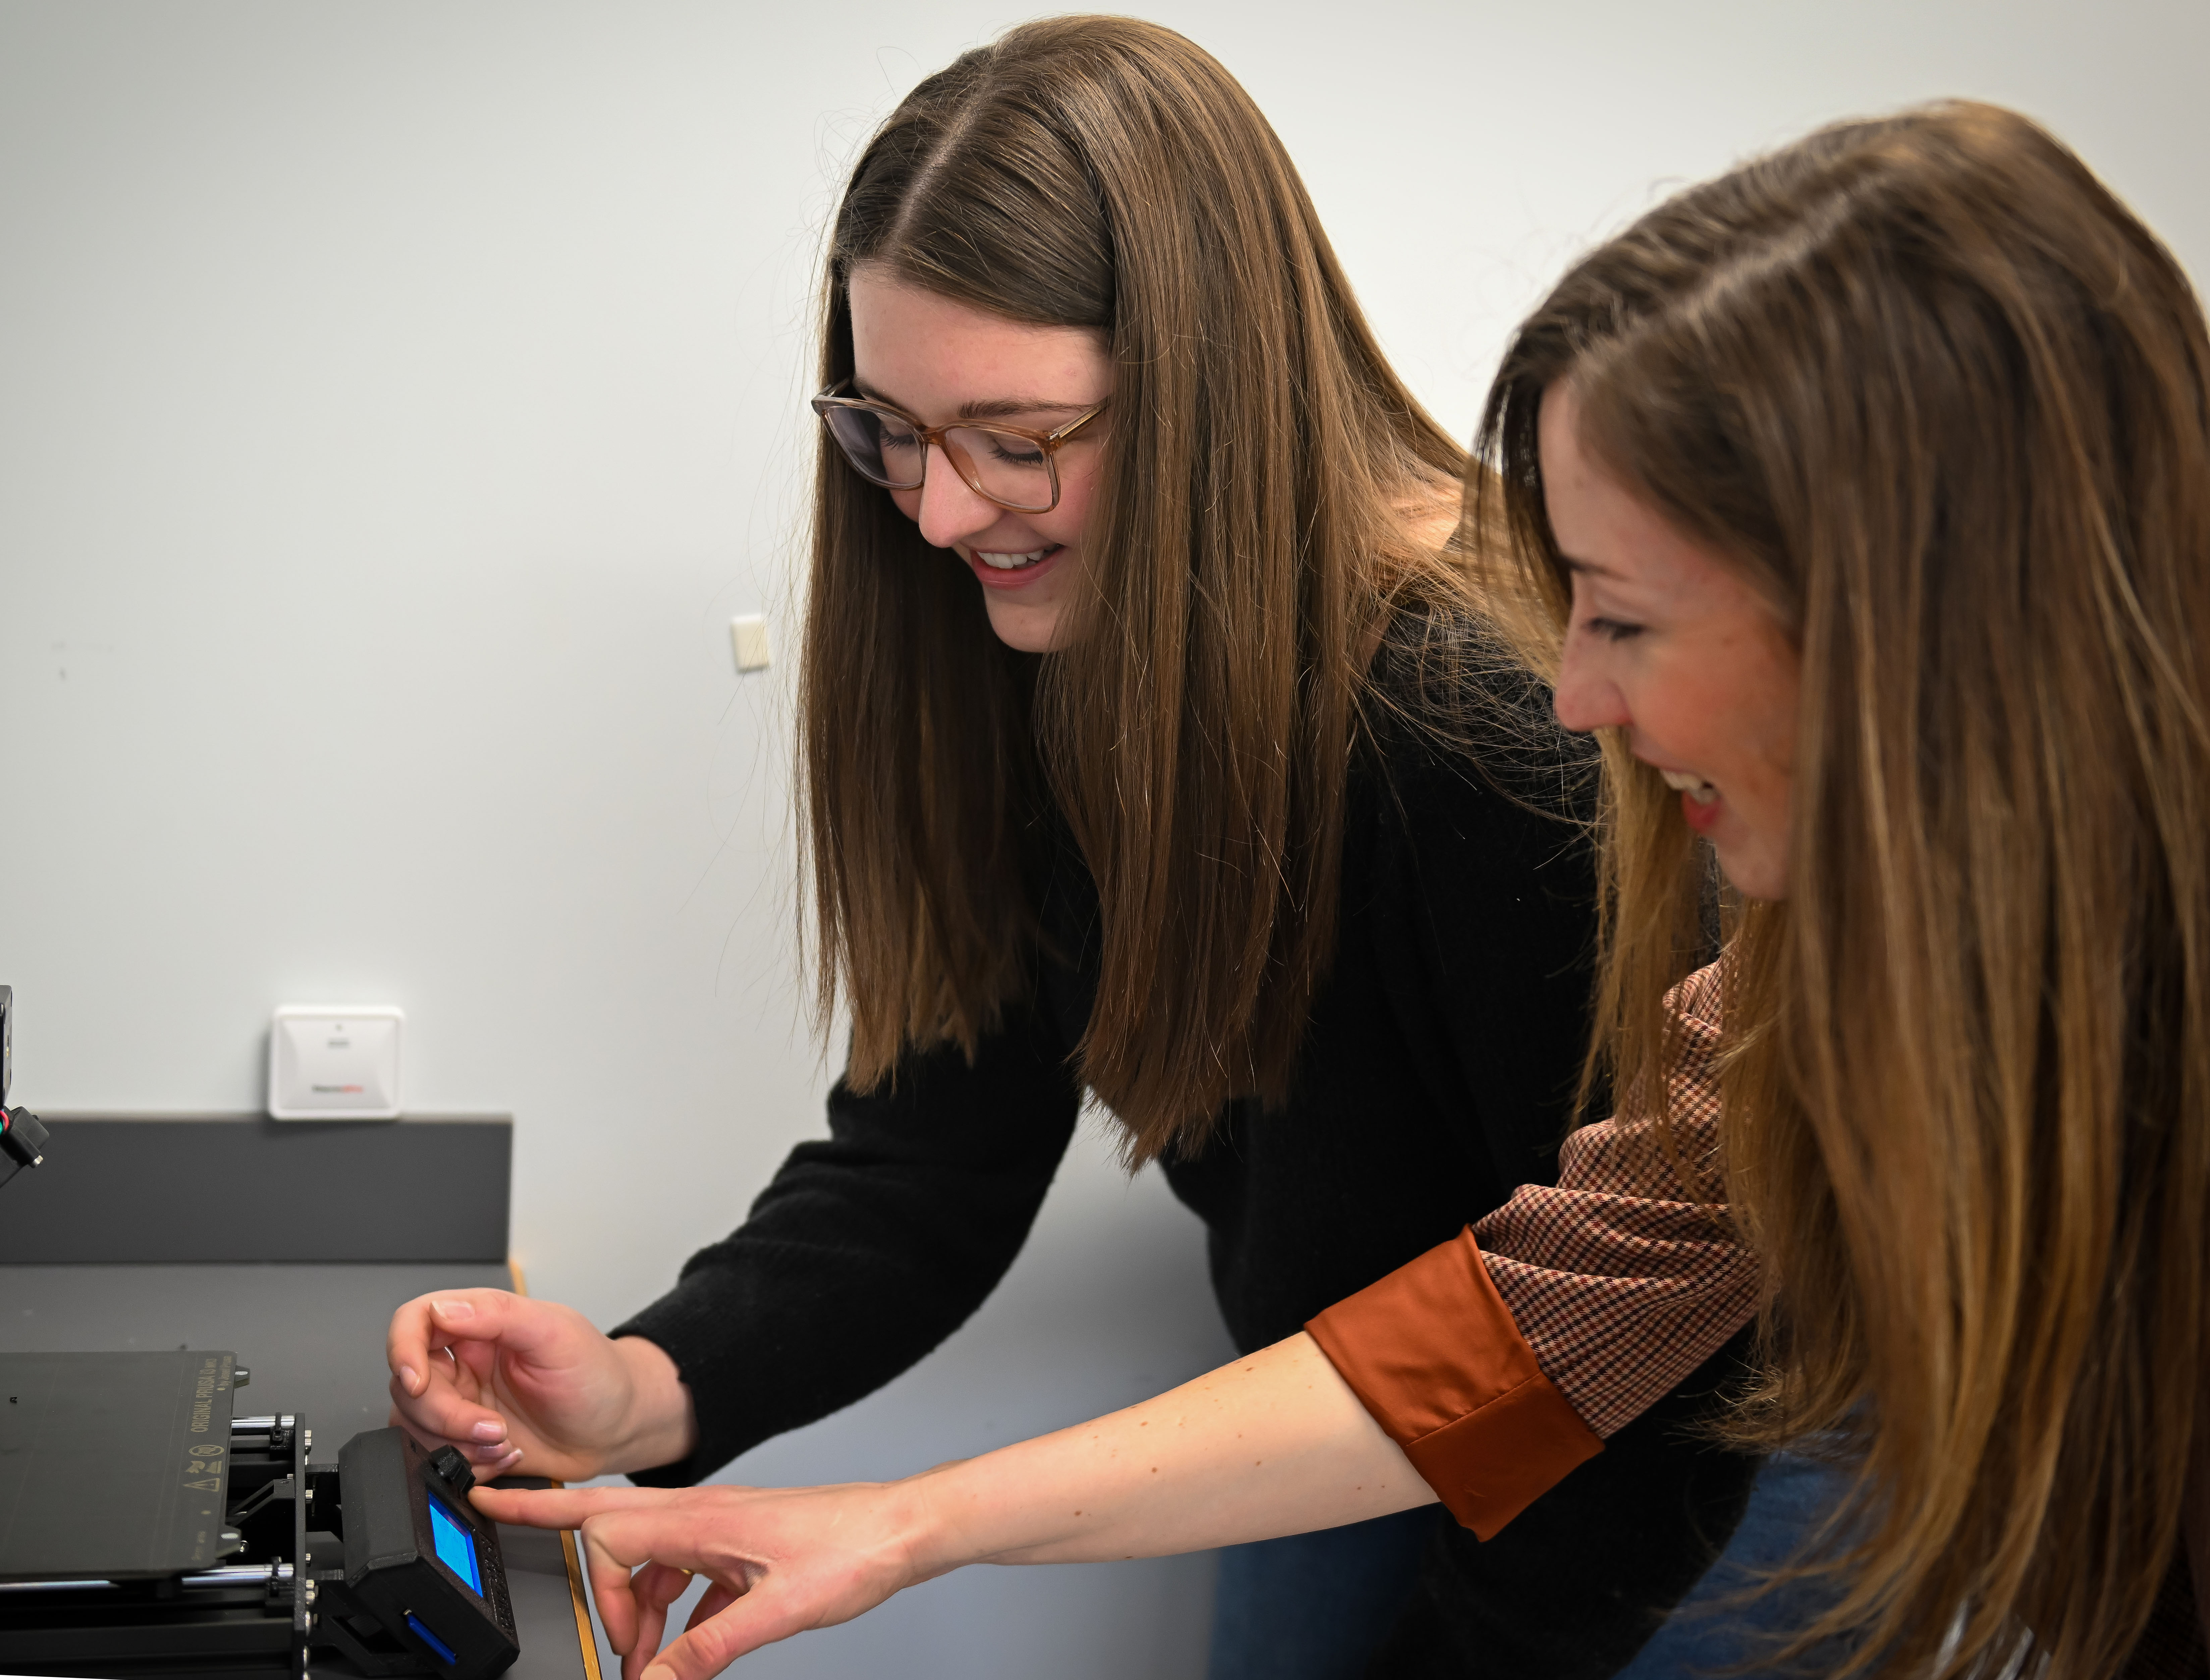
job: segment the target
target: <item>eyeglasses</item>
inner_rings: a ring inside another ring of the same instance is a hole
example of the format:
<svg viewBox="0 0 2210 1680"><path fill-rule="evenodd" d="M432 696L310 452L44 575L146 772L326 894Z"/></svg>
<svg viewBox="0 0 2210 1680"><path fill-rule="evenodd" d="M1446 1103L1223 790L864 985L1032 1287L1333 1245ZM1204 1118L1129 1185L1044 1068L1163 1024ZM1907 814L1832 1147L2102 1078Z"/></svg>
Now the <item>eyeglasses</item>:
<svg viewBox="0 0 2210 1680"><path fill-rule="evenodd" d="M924 483L929 445L939 449L963 480L979 495L1009 511L1040 513L1057 506L1061 489L1055 458L1059 450L1108 405L1102 402L1051 432L973 422L930 428L889 405L842 394L844 381L810 402L854 469L874 485L894 490L918 489Z"/></svg>

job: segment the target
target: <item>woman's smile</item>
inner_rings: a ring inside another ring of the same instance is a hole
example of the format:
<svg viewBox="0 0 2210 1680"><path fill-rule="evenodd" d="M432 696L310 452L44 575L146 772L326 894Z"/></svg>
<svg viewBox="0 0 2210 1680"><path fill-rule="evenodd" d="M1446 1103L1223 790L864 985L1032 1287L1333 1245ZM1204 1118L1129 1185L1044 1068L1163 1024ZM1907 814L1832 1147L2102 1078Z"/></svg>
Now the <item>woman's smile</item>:
<svg viewBox="0 0 2210 1680"><path fill-rule="evenodd" d="M979 548L963 551L981 582L987 587L1001 589L1017 589L1036 581L1066 550L1065 544L1052 543L1022 553L995 552Z"/></svg>
<svg viewBox="0 0 2210 1680"><path fill-rule="evenodd" d="M1668 785L1681 794L1684 819L1700 832L1707 832L1717 823L1720 812L1721 796L1714 785L1694 773L1660 769L1660 774Z"/></svg>

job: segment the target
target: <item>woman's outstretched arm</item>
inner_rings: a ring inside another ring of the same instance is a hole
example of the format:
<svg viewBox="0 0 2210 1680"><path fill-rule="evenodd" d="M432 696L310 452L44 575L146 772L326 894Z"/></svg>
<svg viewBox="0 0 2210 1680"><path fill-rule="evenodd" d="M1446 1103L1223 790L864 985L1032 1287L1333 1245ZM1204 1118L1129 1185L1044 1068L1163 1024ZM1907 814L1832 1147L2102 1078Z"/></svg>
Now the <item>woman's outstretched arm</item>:
<svg viewBox="0 0 2210 1680"><path fill-rule="evenodd" d="M1369 1415L1309 1335L1301 1333L1134 1408L915 1478L929 1500L929 1527L939 1549L931 1574L968 1562L1038 1563L1095 1561L1180 1552L1337 1526L1432 1502L1436 1496Z"/></svg>
<svg viewBox="0 0 2210 1680"><path fill-rule="evenodd" d="M544 1490L478 1490L477 1504L500 1521L581 1529L594 1589L611 1643L625 1654L624 1680L704 1680L746 1652L794 1633L850 1619L905 1587L968 1564L1068 1562L1168 1554L1335 1526L1430 1502L1435 1496L1307 1335L1301 1333L1149 1401L1090 1423L895 1482L800 1490L739 1489ZM655 1656L666 1611L696 1573L713 1580L683 1637Z"/></svg>

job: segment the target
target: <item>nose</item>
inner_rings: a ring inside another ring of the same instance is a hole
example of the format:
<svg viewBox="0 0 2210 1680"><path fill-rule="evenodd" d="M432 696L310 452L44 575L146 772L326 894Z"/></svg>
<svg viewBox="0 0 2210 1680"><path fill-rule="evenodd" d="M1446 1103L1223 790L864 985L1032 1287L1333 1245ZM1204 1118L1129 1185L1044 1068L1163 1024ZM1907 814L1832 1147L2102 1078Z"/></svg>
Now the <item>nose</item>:
<svg viewBox="0 0 2210 1680"><path fill-rule="evenodd" d="M933 449L921 489L916 520L925 541L935 547L945 549L984 530L1004 517L1003 511L972 489L939 449Z"/></svg>
<svg viewBox="0 0 2210 1680"><path fill-rule="evenodd" d="M1567 637L1558 681L1554 692L1554 713L1561 727L1575 733L1587 733L1602 728L1627 728L1633 721L1621 691L1608 669L1603 646L1586 632L1577 632Z"/></svg>

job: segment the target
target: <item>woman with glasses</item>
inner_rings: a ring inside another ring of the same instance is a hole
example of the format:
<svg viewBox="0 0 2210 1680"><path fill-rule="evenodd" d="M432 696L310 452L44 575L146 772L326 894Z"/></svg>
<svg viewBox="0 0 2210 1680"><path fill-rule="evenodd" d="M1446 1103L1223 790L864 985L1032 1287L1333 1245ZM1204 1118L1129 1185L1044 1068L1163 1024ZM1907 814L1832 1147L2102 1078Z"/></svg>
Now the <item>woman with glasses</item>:
<svg viewBox="0 0 2210 1680"><path fill-rule="evenodd" d="M826 1140L800 1146L731 1237L691 1259L673 1291L606 1337L560 1308L474 1290L410 1303L390 1337L396 1418L426 1440L460 1443L480 1466L576 1478L619 1470L655 1488L695 1483L758 1441L847 1405L909 1367L975 1310L1014 1259L1090 1093L1205 1223L1218 1301L1237 1345L1257 1351L1554 1175L1583 1065L1596 888L1574 821L1588 767L1551 730L1545 697L1488 629L1452 542L1464 460L1383 361L1278 140L1234 80L1180 36L1132 21L1082 17L1024 26L921 84L873 138L849 179L830 251L800 756L824 1009L848 1011L852 1038ZM1737 1355L1730 1327L1539 1508L1466 1529L1431 1509L1229 1554L1223 1568L1214 1675L1355 1676L1402 1618L1433 1652L1477 1651L1518 1680L1610 1673L1695 1580L1737 1518L1755 1460L1696 1435Z"/></svg>

